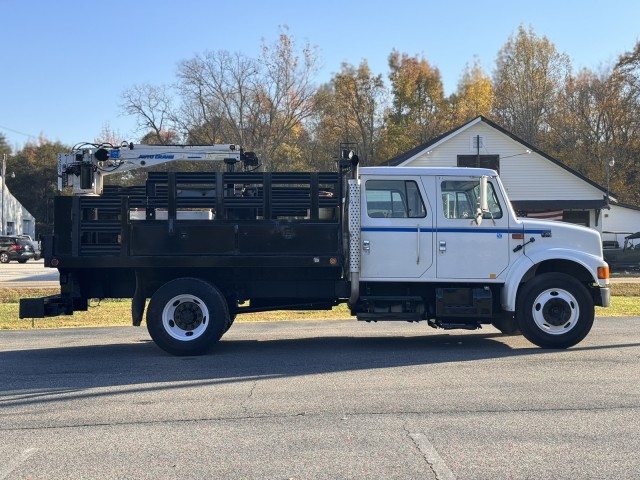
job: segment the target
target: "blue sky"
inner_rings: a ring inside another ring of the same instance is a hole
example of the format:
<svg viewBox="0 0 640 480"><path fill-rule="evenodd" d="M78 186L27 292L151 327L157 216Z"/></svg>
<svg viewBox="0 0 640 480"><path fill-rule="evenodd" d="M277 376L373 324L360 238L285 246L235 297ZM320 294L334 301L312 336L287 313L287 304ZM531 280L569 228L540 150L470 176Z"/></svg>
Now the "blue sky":
<svg viewBox="0 0 640 480"><path fill-rule="evenodd" d="M307 41L318 46L324 67L316 82L325 83L344 61L356 66L365 58L374 73L387 75L387 58L393 49L412 55L422 55L440 70L447 95L453 92L466 65L478 57L486 73L492 73L498 51L521 24L533 27L538 36L547 36L560 51L569 55L575 70L585 67L595 70L611 64L621 54L632 49L640 37L640 1L563 0L455 2L431 1L325 0L321 2L250 0L239 1L157 0L112 0L105 2L86 0L0 0L0 131L14 149L41 135L68 144L94 140L106 125L129 140L138 141L134 119L121 114L120 93L137 83L172 84L178 62L207 51L227 50L257 57L263 39L270 43L276 39L281 25L286 25L299 44Z"/></svg>

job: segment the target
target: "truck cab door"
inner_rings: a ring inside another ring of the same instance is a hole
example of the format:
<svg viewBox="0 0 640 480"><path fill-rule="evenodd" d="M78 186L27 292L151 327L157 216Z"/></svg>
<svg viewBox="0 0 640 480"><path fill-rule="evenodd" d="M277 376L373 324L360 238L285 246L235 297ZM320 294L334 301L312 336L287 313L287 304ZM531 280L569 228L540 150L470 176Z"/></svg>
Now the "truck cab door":
<svg viewBox="0 0 640 480"><path fill-rule="evenodd" d="M361 280L377 280L386 279L390 280L413 279L423 276L433 265L433 214L419 177L399 177L395 175L387 177L366 177L363 174L361 186Z"/></svg>
<svg viewBox="0 0 640 480"><path fill-rule="evenodd" d="M488 178L488 200L489 212L485 213L480 224L474 218L479 207L480 185L480 177L441 176L437 178L436 213L436 270L438 279L482 279L486 280L499 279L501 273L507 269L510 260L509 241L509 210L506 205L496 178Z"/></svg>

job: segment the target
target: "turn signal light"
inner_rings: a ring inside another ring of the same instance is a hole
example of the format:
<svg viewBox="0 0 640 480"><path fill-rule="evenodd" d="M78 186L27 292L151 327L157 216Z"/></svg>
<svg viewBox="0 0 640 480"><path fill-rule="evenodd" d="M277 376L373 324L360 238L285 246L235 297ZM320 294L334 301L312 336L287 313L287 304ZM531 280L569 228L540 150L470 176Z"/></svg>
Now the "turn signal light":
<svg viewBox="0 0 640 480"><path fill-rule="evenodd" d="M610 278L609 271L609 267L607 266L605 267L598 267L597 271L599 280L600 279L608 279Z"/></svg>

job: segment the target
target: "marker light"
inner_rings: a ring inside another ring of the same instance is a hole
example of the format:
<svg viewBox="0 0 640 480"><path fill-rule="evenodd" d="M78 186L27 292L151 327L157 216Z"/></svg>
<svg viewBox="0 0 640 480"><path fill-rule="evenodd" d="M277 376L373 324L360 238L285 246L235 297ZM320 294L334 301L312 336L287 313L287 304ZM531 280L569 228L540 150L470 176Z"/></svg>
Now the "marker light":
<svg viewBox="0 0 640 480"><path fill-rule="evenodd" d="M605 267L598 267L597 271L599 280L600 279L610 279L609 268L608 266Z"/></svg>

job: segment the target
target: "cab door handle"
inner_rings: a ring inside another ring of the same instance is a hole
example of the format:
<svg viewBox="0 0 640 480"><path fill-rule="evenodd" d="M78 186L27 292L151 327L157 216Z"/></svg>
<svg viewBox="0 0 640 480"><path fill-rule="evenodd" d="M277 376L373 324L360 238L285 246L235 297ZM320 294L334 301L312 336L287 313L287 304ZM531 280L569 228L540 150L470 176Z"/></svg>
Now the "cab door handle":
<svg viewBox="0 0 640 480"><path fill-rule="evenodd" d="M369 254L370 252L370 241L368 240L364 240L363 242L362 249L363 253Z"/></svg>
<svg viewBox="0 0 640 480"><path fill-rule="evenodd" d="M446 252L447 248L446 247L446 241L440 241L439 244L439 252L442 253Z"/></svg>

